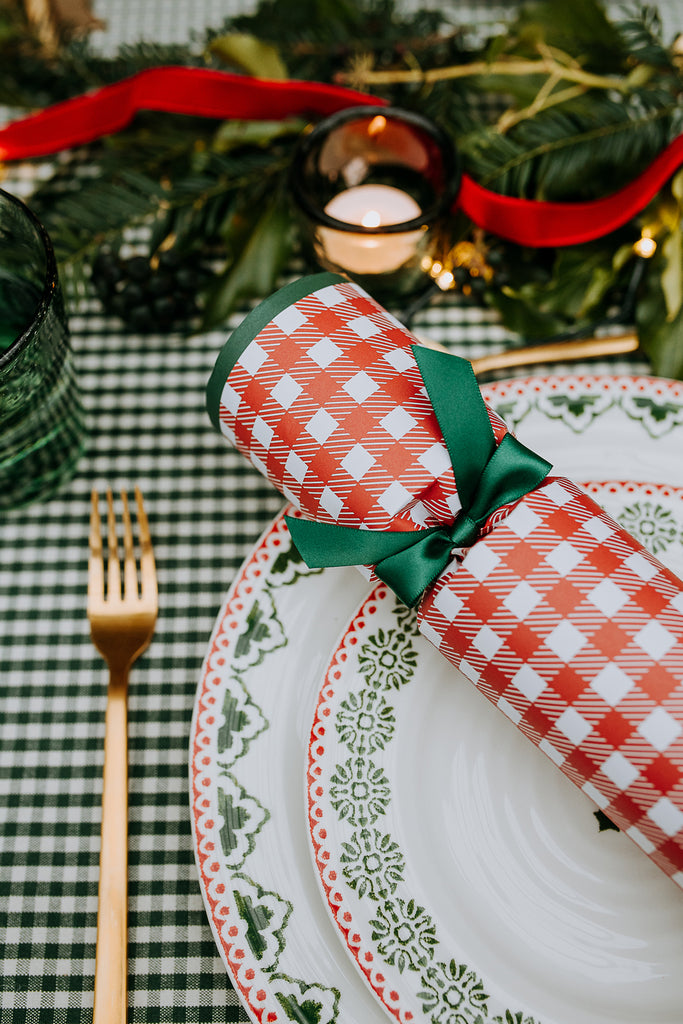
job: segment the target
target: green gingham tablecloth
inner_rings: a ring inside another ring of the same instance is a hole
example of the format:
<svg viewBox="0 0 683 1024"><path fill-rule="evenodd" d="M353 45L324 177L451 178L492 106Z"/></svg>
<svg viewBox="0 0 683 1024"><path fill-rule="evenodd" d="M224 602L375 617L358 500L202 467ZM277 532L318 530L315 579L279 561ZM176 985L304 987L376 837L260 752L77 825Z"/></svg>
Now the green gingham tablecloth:
<svg viewBox="0 0 683 1024"><path fill-rule="evenodd" d="M204 409L204 387L226 334L244 316L244 309L221 330L186 339L176 335L133 336L117 320L105 318L94 296L70 303L70 321L77 365L88 417L88 445L75 477L54 499L1 516L0 529L0 1021L60 1024L92 1020L106 668L90 641L86 612L87 543L90 489L141 487L150 521L159 577L160 613L152 645L133 669L130 691L129 1002L131 1022L219 1022L247 1020L217 952L203 907L192 851L188 785L188 742L195 690L214 621L233 576L257 537L283 504L281 499L214 430ZM506 335L491 313L474 307L460 308L448 297L424 311L413 326L469 358L504 347ZM180 3L125 4L108 0L95 8L109 23L109 37L127 24L127 15L145 9L146 23L173 24ZM646 364L637 359L555 368L593 372L647 372ZM25 196L37 169L19 166L3 186ZM207 3L207 22L223 16L228 5Z"/></svg>

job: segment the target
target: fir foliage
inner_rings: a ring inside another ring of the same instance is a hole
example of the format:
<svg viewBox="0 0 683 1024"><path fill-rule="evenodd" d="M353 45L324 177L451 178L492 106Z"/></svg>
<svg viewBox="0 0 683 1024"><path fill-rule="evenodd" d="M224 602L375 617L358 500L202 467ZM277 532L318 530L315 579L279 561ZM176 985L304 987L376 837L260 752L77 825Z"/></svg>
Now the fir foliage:
<svg viewBox="0 0 683 1024"><path fill-rule="evenodd" d="M37 108L147 68L171 63L282 77L349 84L431 117L454 135L467 174L507 196L568 201L598 199L634 179L683 129L683 56L661 33L661 21L655 6L630 7L619 19L610 20L599 0L521 4L503 32L481 39L457 21L457 10L402 12L395 0L301 0L294 5L262 0L254 14L231 18L183 46L126 46L110 59L93 53L85 41L72 42L47 59L24 20L22 4L7 0L0 9L0 103ZM238 302L266 294L299 246L297 227L288 211L287 174L303 122L219 122L197 118L139 114L127 130L55 162L53 176L34 194L33 203L54 239L63 273L77 283L89 276L100 249L115 253L133 237L151 262L170 247L185 261L209 260L214 272L203 293L204 326L222 323ZM497 306L507 325L529 338L586 329L618 311L638 263L631 246L645 227L659 244L638 292L635 318L654 371L683 377L683 319L676 270L682 263L681 191L672 184L632 223L614 235L583 246L554 251L525 250L489 237L484 245L506 272L493 275L479 300ZM449 245L473 237L473 226L456 214L447 229ZM526 74L511 73L519 61L533 62Z"/></svg>

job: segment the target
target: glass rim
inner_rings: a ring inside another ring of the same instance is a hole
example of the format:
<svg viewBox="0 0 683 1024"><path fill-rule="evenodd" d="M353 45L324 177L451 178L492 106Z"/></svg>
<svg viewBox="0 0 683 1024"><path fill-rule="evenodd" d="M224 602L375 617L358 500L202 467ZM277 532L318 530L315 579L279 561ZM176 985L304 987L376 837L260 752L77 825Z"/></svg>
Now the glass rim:
<svg viewBox="0 0 683 1024"><path fill-rule="evenodd" d="M316 124L314 128L300 139L290 167L290 189L295 200L300 207L315 223L341 232L366 235L395 234L416 230L430 225L447 212L460 190L462 174L461 164L456 147L450 135L439 125L419 113L387 105L345 107ZM375 116L388 117L418 128L427 134L438 146L442 159L445 181L444 191L433 204L411 219L378 227L351 224L332 217L312 201L302 187L303 165L317 142L345 123Z"/></svg>
<svg viewBox="0 0 683 1024"><path fill-rule="evenodd" d="M45 277L41 295L29 324L12 342L6 350L0 354L0 371L9 367L28 345L44 322L56 292L58 280L56 260L53 247L47 231L32 210L19 198L0 188L0 203L7 201L29 220L37 235L37 240L42 244L45 257Z"/></svg>

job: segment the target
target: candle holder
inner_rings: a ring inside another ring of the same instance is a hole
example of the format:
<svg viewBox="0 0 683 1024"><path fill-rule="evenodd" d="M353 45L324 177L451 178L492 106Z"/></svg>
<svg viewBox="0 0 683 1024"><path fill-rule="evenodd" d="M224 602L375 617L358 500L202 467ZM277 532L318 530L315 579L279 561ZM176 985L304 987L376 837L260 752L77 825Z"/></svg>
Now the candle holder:
<svg viewBox="0 0 683 1024"><path fill-rule="evenodd" d="M428 272L439 238L440 228L457 195L461 177L460 164L454 144L444 130L421 115L394 107L350 107L325 119L301 140L292 164L289 186L303 222L303 238L309 257L322 268L345 274L360 284L378 300L386 303L410 297L431 286Z"/></svg>

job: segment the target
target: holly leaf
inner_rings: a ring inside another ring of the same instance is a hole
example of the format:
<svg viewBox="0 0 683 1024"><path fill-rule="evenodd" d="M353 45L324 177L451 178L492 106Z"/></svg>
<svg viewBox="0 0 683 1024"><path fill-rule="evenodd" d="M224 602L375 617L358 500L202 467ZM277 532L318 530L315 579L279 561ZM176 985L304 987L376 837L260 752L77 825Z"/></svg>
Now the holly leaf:
<svg viewBox="0 0 683 1024"><path fill-rule="evenodd" d="M539 339L551 336L565 329L567 324L565 319L550 314L541 312L533 298L532 289L527 289L525 296L506 287L498 291L492 290L489 297L490 301L498 310L505 327L524 338L531 339Z"/></svg>
<svg viewBox="0 0 683 1024"><path fill-rule="evenodd" d="M662 244L662 254L666 262L661 274L661 284L666 306L668 321L674 320L681 308L683 301L683 238L680 229L670 232Z"/></svg>
<svg viewBox="0 0 683 1024"><path fill-rule="evenodd" d="M226 272L217 279L208 293L204 310L202 328L206 330L221 325L239 302L251 297L261 297L273 291L290 255L291 245L291 222L288 210L280 198L276 198L251 225L251 230L238 232L240 236L233 238L234 257Z"/></svg>
<svg viewBox="0 0 683 1024"><path fill-rule="evenodd" d="M615 280L617 272L601 247L578 246L557 250L550 273L545 275L529 273L529 266L521 265L515 273L516 280L499 293L493 292L490 298L500 311L506 327L528 338L536 339L552 335L588 322L600 306Z"/></svg>
<svg viewBox="0 0 683 1024"><path fill-rule="evenodd" d="M653 373L657 375L679 379L683 377L683 307L673 319L668 319L666 301L661 281L663 257L660 246L652 259L648 261L647 273L641 286L635 311L636 324L641 347L650 362Z"/></svg>
<svg viewBox="0 0 683 1024"><path fill-rule="evenodd" d="M208 48L211 54L227 64L257 78L284 80L288 78L287 70L276 47L248 33L234 32L215 37L209 44Z"/></svg>
<svg viewBox="0 0 683 1024"><path fill-rule="evenodd" d="M661 246L661 252L664 259L664 265L660 279L666 305L668 321L673 321L678 314L683 303L683 225L681 221L681 211L683 207L683 174L680 170L671 180L670 215L669 232Z"/></svg>
<svg viewBox="0 0 683 1024"><path fill-rule="evenodd" d="M639 332L642 346L651 364L652 370L655 375L677 379L683 379L683 310L671 321L666 319L663 301L657 305L656 314L648 319L647 313L652 304L642 299L638 305L638 317L641 328Z"/></svg>

